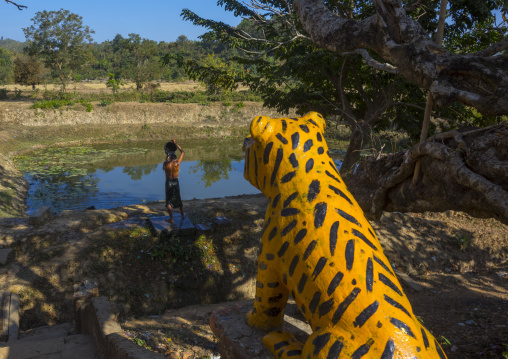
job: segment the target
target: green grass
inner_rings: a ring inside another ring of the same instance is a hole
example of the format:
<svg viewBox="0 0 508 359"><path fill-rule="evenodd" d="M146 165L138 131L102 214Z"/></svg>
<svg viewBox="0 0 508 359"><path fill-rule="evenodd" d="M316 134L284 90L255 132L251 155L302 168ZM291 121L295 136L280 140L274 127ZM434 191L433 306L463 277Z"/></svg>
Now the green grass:
<svg viewBox="0 0 508 359"><path fill-rule="evenodd" d="M43 109L52 108L59 108L63 106L71 106L78 102L84 105L93 102L98 102L103 107L115 102L131 102L154 103L195 103L208 104L212 102L221 102L229 106L234 102L250 101L257 102L262 102L261 97L249 90L245 90L220 94L210 94L204 91L165 91L156 89L155 91L129 91L114 93L104 92L96 93L68 92L46 90L42 92L42 100L36 100L33 108L39 108ZM37 97L32 94L24 96L19 92L9 92L5 89L0 89L0 99L5 100L14 99L18 100L33 101ZM243 107L243 103L237 107Z"/></svg>

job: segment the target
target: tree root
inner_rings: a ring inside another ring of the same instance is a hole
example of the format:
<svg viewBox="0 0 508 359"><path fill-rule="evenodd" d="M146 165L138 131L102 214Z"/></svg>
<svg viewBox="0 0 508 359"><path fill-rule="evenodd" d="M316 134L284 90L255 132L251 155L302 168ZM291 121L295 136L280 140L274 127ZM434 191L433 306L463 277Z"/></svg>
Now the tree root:
<svg viewBox="0 0 508 359"><path fill-rule="evenodd" d="M370 157L360 163L355 173L349 180L351 190L364 210L375 219L380 217L383 211L419 212L432 211L459 210L477 217L493 217L508 225L508 125L498 125L467 132L452 131L435 135L424 142L416 145L406 152L385 156L377 161ZM417 159L422 161L422 169L423 173L416 186L411 185L411 179Z"/></svg>

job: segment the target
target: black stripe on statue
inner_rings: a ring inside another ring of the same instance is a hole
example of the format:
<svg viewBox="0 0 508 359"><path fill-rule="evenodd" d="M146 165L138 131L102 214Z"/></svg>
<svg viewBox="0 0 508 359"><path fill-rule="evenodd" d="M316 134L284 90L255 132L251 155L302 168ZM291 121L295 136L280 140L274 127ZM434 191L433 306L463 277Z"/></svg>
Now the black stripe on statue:
<svg viewBox="0 0 508 359"><path fill-rule="evenodd" d="M291 164L294 167L292 168L297 168L299 165L298 161L297 161L295 153L293 153L289 156L289 160Z"/></svg>
<svg viewBox="0 0 508 359"><path fill-rule="evenodd" d="M362 327L365 323L371 316L375 314L379 306L379 302L376 300L362 311L356 318L353 324L354 324L355 327Z"/></svg>
<svg viewBox="0 0 508 359"><path fill-rule="evenodd" d="M269 163L269 159L272 147L273 147L273 142L271 142L267 144L265 148L263 157L263 161L265 165Z"/></svg>
<svg viewBox="0 0 508 359"><path fill-rule="evenodd" d="M282 207L285 208L297 197L298 197L298 191L291 193L286 199L283 204Z"/></svg>
<svg viewBox="0 0 508 359"><path fill-rule="evenodd" d="M415 335L414 334L411 330L409 326L405 323L395 318L391 317L390 320L390 321L394 326L398 328L406 334L416 339Z"/></svg>
<svg viewBox="0 0 508 359"><path fill-rule="evenodd" d="M309 173L312 169L314 165L314 161L312 158L310 159L306 162L306 173Z"/></svg>
<svg viewBox="0 0 508 359"><path fill-rule="evenodd" d="M287 139L283 137L280 133L277 133L276 136L284 145L288 144L288 143Z"/></svg>
<svg viewBox="0 0 508 359"><path fill-rule="evenodd" d="M300 133L296 132L292 135L291 134L292 146L292 150L294 150L298 147L299 143L299 134Z"/></svg>
<svg viewBox="0 0 508 359"><path fill-rule="evenodd" d="M314 339L312 343L314 346L314 350L313 355L316 356L318 355L320 351L324 348L330 339L331 333L327 332L323 334L318 336Z"/></svg>
<svg viewBox="0 0 508 359"><path fill-rule="evenodd" d="M283 157L283 152L282 148L279 148L276 156L274 167L271 178L270 183L273 186L281 162Z"/></svg>
<svg viewBox="0 0 508 359"><path fill-rule="evenodd" d="M330 229L329 239L329 243L330 251L331 255L334 256L335 248L336 248L337 238L339 226L339 222L338 221L333 223Z"/></svg>

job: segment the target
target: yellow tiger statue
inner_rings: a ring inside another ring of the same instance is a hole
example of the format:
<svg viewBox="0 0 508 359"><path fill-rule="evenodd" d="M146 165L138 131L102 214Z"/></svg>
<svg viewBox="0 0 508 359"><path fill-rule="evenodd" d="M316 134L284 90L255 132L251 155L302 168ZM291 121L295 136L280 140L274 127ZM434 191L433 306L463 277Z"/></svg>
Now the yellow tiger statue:
<svg viewBox="0 0 508 359"><path fill-rule="evenodd" d="M279 328L283 321L283 313L290 293L314 331L305 343L300 343L288 332L272 331L263 338L264 345L278 358L324 358L328 359L349 358L409 358L447 358L438 342L413 314L411 306L381 247L378 239L359 206L346 187L329 153L324 137L325 120L319 113L312 112L301 118L280 118L256 117L251 124L251 135L244 142L245 162L244 177L267 197L269 202L266 212L261 251L258 260L255 301L253 308L247 315L247 321L250 326L266 330Z"/></svg>

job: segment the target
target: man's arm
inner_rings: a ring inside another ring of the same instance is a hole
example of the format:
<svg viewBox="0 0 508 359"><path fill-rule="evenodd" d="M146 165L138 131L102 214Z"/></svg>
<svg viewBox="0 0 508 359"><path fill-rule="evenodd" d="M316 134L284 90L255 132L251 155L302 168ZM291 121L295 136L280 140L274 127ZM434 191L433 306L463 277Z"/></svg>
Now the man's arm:
<svg viewBox="0 0 508 359"><path fill-rule="evenodd" d="M179 150L180 151L180 155L178 159L178 160L179 165L182 161L184 156L184 152L180 145L176 143L176 142L174 139L173 141Z"/></svg>

